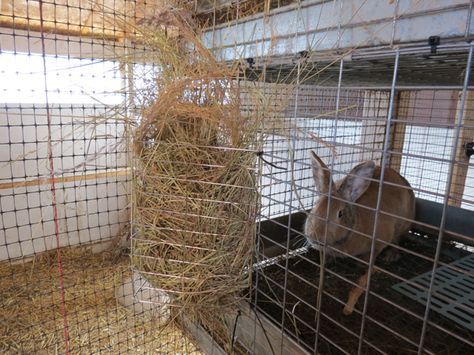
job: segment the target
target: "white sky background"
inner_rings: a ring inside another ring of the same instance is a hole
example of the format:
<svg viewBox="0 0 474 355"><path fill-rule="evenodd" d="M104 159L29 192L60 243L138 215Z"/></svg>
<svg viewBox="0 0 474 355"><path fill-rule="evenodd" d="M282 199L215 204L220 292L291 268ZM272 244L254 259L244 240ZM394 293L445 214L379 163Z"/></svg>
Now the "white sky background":
<svg viewBox="0 0 474 355"><path fill-rule="evenodd" d="M48 92L49 103L88 104L98 103L107 104L118 104L124 99L121 92L122 82L118 62L70 58L59 56L47 56L46 60ZM43 59L41 55L24 53L0 52L0 102L5 103L23 103L34 104L45 103L45 98L43 66Z"/></svg>

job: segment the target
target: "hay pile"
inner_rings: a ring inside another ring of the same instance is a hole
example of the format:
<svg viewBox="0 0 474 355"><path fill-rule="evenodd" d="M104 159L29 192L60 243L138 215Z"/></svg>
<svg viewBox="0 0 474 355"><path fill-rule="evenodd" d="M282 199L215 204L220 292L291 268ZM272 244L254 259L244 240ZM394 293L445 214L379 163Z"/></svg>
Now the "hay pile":
<svg viewBox="0 0 474 355"><path fill-rule="evenodd" d="M118 262L111 251L93 255L88 248L75 248L61 249L67 313L68 317L69 349L72 354L90 354L94 353L115 354L123 353L200 354L193 345L173 323L165 328L158 328L154 322L135 314L130 310L119 305L115 297L115 288L131 275L128 257L122 257ZM45 253L28 263L13 265L7 262L0 263L0 306L2 310L0 317L0 354L47 354L64 353L63 319L60 306L61 301L58 276L56 251Z"/></svg>
<svg viewBox="0 0 474 355"><path fill-rule="evenodd" d="M208 50L201 45L198 34L181 18L172 13L159 15L180 32L180 37L170 37L155 27L143 32L142 37L148 46L159 53L155 59L159 75L152 81L156 92L139 97L155 97L141 107L141 121L134 134L133 223L137 233L132 239L132 263L154 286L169 293L174 305L191 314L200 309L222 308L237 301L238 293L250 285L250 275L247 269L250 264L254 237L257 195L255 174L257 156L255 152L261 114L256 111L249 116L241 113L237 67L231 68L217 61Z"/></svg>

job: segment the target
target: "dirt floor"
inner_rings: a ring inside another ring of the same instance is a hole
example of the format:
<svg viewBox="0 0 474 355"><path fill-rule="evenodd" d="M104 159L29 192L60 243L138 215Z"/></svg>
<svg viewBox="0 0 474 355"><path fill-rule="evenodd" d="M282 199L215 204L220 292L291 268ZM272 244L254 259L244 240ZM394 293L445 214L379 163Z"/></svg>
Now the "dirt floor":
<svg viewBox="0 0 474 355"><path fill-rule="evenodd" d="M257 274L258 282L257 302L258 308L277 323L281 324L283 309L282 305L285 298L285 328L302 345L310 351L315 348L316 311L310 308L316 306L319 277L319 252L312 250L302 257L298 257L288 260L288 273L285 279L285 261L267 268ZM385 301L374 295L369 296L362 353L369 354L384 352L391 354L416 354L423 322L414 315L424 318L425 306L395 291L392 286L400 281L386 273L376 273L373 277L371 290L389 301ZM361 263L348 259L328 259L328 271L325 275L320 320L320 335L317 346L318 352L322 354L357 353L361 323L361 315L356 312L349 316L342 315L342 310L351 285L337 276L337 274L355 282L366 270ZM459 339L432 325L427 325L424 351L439 354L463 354L474 353L473 349L461 339L465 339L472 343L474 339L474 333L469 331L435 312L430 312L429 320L460 337ZM401 259L388 265L377 258L376 265L396 275L409 279L432 269L432 262L421 257L402 252ZM401 242L401 246L429 257L433 257L436 249L436 242L434 238L409 235ZM455 247L453 243L444 243L442 249L440 261L448 263L469 254L468 251ZM361 312L363 305L363 295L355 307ZM287 293L280 287L286 283ZM399 305L401 309L389 303Z"/></svg>
<svg viewBox="0 0 474 355"><path fill-rule="evenodd" d="M122 283L123 279L130 276L130 257L117 258L110 253L93 254L89 251L78 248L62 249L62 264L63 268L70 354L201 354L174 324L161 329L155 322L136 314L117 303L114 292L116 287ZM0 354L56 354L65 352L64 322L60 296L57 257L55 252L41 255L31 262L15 265L0 262Z"/></svg>

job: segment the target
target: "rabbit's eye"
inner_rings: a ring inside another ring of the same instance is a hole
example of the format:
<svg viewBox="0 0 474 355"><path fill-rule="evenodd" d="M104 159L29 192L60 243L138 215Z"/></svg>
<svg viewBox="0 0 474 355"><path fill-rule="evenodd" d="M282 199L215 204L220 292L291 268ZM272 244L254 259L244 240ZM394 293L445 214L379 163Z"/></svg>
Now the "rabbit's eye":
<svg viewBox="0 0 474 355"><path fill-rule="evenodd" d="M338 218L342 218L343 214L343 211L341 210L339 210L338 214Z"/></svg>

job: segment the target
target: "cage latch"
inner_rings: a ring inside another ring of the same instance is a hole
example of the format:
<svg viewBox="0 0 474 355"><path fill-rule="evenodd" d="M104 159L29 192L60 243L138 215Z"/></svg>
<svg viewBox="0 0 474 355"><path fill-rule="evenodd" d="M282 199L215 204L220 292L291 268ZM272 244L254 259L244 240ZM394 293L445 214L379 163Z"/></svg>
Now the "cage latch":
<svg viewBox="0 0 474 355"><path fill-rule="evenodd" d="M436 54L437 52L437 46L440 45L440 37L438 36L430 36L428 40L428 44L430 45L431 49L431 54Z"/></svg>
<svg viewBox="0 0 474 355"><path fill-rule="evenodd" d="M473 155L474 155L474 142L470 142L465 144L465 151L467 156L470 157Z"/></svg>

